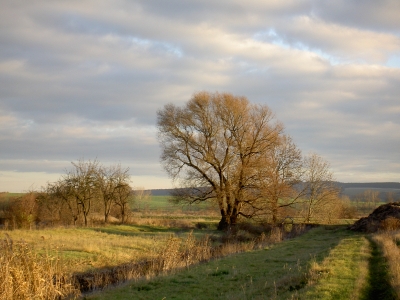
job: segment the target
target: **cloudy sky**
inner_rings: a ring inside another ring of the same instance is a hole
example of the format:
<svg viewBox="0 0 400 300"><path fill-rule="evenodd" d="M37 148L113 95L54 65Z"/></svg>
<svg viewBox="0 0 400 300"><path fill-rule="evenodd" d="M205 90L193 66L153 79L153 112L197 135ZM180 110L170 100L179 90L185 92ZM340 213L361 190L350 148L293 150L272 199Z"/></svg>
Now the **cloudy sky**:
<svg viewBox="0 0 400 300"><path fill-rule="evenodd" d="M183 104L197 91L226 92L247 97L251 102L269 105L304 154L316 152L329 161L337 180L347 182L400 181L400 1L396 0L266 0L168 0L128 0L46 1L0 0L0 191L18 192L41 187L48 181L56 181L78 158L97 159L104 165L119 163L130 168L133 186L149 188L167 188L173 186L159 164L160 151L157 139L156 112L168 103Z"/></svg>

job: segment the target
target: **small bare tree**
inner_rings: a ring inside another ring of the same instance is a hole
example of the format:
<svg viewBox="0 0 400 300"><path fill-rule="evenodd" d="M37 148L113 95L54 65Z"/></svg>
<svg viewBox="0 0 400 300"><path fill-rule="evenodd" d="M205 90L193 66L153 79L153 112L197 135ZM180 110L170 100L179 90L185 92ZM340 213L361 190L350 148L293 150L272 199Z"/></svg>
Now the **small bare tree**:
<svg viewBox="0 0 400 300"><path fill-rule="evenodd" d="M132 194L132 190L130 186L126 183L122 183L118 185L117 186L115 190L115 195L114 202L120 209L121 218L121 222L123 225L126 221L129 211L129 200Z"/></svg>
<svg viewBox="0 0 400 300"><path fill-rule="evenodd" d="M151 191L149 190L147 190L143 187L135 187L133 190L133 198L135 203L140 210L140 208L141 203L147 209L148 209L151 199Z"/></svg>
<svg viewBox="0 0 400 300"><path fill-rule="evenodd" d="M387 203L391 203L394 202L399 201L400 198L398 194L397 194L393 191L389 191L387 192L386 193L386 201Z"/></svg>
<svg viewBox="0 0 400 300"><path fill-rule="evenodd" d="M310 222L311 218L326 207L332 202L339 198L339 187L334 182L333 174L329 169L329 163L315 153L314 153L305 158L304 167L304 179L305 183L304 190L306 194L306 198L305 203L306 207L305 216L305 222Z"/></svg>
<svg viewBox="0 0 400 300"><path fill-rule="evenodd" d="M375 208L380 199L379 196L379 191L368 189L363 192L363 197L364 201L368 204L368 208L371 209L371 208Z"/></svg>
<svg viewBox="0 0 400 300"><path fill-rule="evenodd" d="M59 179L56 183L49 183L47 188L47 192L49 196L48 198L42 198L43 201L47 200L52 201L54 205L58 205L60 211L63 211L63 206L67 207L68 216L72 218L73 225L77 225L77 223L81 215L81 207L79 203L76 198L71 192L71 187L63 179ZM44 204L42 201L42 206ZM60 217L61 220L61 214Z"/></svg>
<svg viewBox="0 0 400 300"><path fill-rule="evenodd" d="M296 146L289 136L283 135L275 146L266 153L266 161L258 169L260 173L258 175L260 179L256 180L260 183L259 190L263 194L265 201L259 201L255 202L260 206L256 209L258 215L269 214L272 216L272 222L275 223L278 221L279 212L282 208L292 206L299 201L305 190L298 188L300 181L301 183L303 171L302 167L303 165L301 152Z"/></svg>
<svg viewBox="0 0 400 300"><path fill-rule="evenodd" d="M99 194L102 200L104 215L105 224L107 223L109 218L110 212L113 205L116 204L121 207L121 188L126 185L129 186L130 177L129 172L129 168L123 169L120 164L106 168L101 166L98 170L97 177L97 182L99 190Z"/></svg>
<svg viewBox="0 0 400 300"><path fill-rule="evenodd" d="M394 192L390 191L388 192L386 192L386 202L389 203L395 202L395 196Z"/></svg>
<svg viewBox="0 0 400 300"><path fill-rule="evenodd" d="M91 161L90 160L85 162L82 158L77 163L71 162L74 168L66 172L68 173L62 177L62 186L65 190L64 197L68 199L68 200L72 198L83 216L85 226L88 226L88 217L93 203L98 197L98 186L97 175L99 172L99 163L97 160Z"/></svg>

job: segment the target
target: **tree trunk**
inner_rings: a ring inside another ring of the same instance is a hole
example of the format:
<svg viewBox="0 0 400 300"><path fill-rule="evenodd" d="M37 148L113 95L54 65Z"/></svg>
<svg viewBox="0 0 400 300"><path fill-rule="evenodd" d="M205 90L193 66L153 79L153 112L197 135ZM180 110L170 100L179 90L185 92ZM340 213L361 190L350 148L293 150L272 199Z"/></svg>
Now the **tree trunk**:
<svg viewBox="0 0 400 300"><path fill-rule="evenodd" d="M272 223L275 224L277 223L277 210L275 207L272 211Z"/></svg>
<svg viewBox="0 0 400 300"><path fill-rule="evenodd" d="M278 220L278 201L280 200L276 199L273 199L272 203L272 207L271 211L272 215L272 220L273 224L276 224Z"/></svg>
<svg viewBox="0 0 400 300"><path fill-rule="evenodd" d="M228 215L226 214L221 216L221 219L218 225L217 229L221 231L225 231L229 229L230 227L230 219Z"/></svg>
<svg viewBox="0 0 400 300"><path fill-rule="evenodd" d="M217 229L221 231L225 231L231 229L236 226L238 215L237 209L228 209L228 211L222 210L221 211L221 219L218 225Z"/></svg>
<svg viewBox="0 0 400 300"><path fill-rule="evenodd" d="M305 221L306 223L310 223L311 216L312 214L312 210L311 203L309 203L306 217Z"/></svg>
<svg viewBox="0 0 400 300"><path fill-rule="evenodd" d="M126 209L125 205L121 205L121 220L122 224L125 224L126 220Z"/></svg>
<svg viewBox="0 0 400 300"><path fill-rule="evenodd" d="M87 215L88 214L84 213L84 224L86 228L88 225L87 219Z"/></svg>

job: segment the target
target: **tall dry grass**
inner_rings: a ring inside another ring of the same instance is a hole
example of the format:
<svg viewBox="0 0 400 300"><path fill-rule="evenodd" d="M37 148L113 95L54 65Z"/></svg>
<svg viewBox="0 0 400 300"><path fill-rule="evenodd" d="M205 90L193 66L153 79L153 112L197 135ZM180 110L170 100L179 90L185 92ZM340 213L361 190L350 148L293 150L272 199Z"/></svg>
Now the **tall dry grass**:
<svg viewBox="0 0 400 300"><path fill-rule="evenodd" d="M387 231L373 235L373 240L379 245L383 252L383 254L387 261L389 266L389 274L391 282L390 282L398 298L400 299L400 249L398 245L400 240L400 231Z"/></svg>
<svg viewBox="0 0 400 300"><path fill-rule="evenodd" d="M149 279L160 274L169 273L183 268L187 268L195 264L208 261L237 253L258 249L282 241L285 235L284 230L280 228L275 228L267 234L263 233L257 237L249 238L244 242L240 232L228 238L224 237L211 238L210 236L205 236L197 240L191 231L185 238L181 238L171 235L163 247L160 248L156 255L152 254L153 258L139 262L128 263L114 267L105 268L92 272L82 273L75 275L75 280L79 285L82 292L89 292L98 290L110 285L119 284L125 281L145 278ZM303 230L298 230L296 234L300 234L307 229L302 226Z"/></svg>
<svg viewBox="0 0 400 300"><path fill-rule="evenodd" d="M30 245L36 253L41 253L46 252L59 255L62 260L66 262L69 272L84 272L91 269L95 269L110 266L119 265L134 260L138 261L149 258L149 254L153 254L153 249L158 249L164 245L168 237L168 233L156 232L152 233L136 234L140 230L134 231L130 226L107 226L109 227L87 228L58 228L38 230L19 230L7 231L7 234L15 241L24 241ZM0 238L2 233L0 230Z"/></svg>
<svg viewBox="0 0 400 300"><path fill-rule="evenodd" d="M7 235L5 239L0 241L0 299L5 299L9 300L18 299L49 299L76 298L80 293L74 286L70 277L64 275L62 266L57 258L46 255L41 256L35 253L30 246L25 243L19 242L14 242Z"/></svg>
<svg viewBox="0 0 400 300"><path fill-rule="evenodd" d="M184 219L162 218L140 217L142 218L138 218L131 221L130 224L140 226L144 226L142 225L149 226L161 227L172 228L191 229L195 228L195 224L200 221L204 221L205 220L200 218L196 219Z"/></svg>
<svg viewBox="0 0 400 300"><path fill-rule="evenodd" d="M41 255L37 253L42 253L29 244L22 242L14 242L9 236L0 243L0 299L53 299L76 298L80 292L89 292L134 279L150 278L168 272L191 266L191 265L237 253L261 248L274 243L280 242L285 236L284 230L280 228L274 228L268 232L257 235L251 234L243 230L227 236L205 236L199 239L194 236L193 232L181 237L172 235L153 252L149 252L147 258L140 261L136 260L111 267L104 267L89 271L75 274L71 276L68 267L57 257L47 254Z"/></svg>

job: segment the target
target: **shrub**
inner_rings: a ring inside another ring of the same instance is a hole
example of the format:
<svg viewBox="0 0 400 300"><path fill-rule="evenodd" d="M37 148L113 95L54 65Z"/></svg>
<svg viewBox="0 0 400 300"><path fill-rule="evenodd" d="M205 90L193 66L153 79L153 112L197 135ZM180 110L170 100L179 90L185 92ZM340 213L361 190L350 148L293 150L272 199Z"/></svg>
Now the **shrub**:
<svg viewBox="0 0 400 300"><path fill-rule="evenodd" d="M20 228L31 229L36 224L37 220L37 208L38 210L36 199L37 195L33 192L30 192L20 197L14 199L10 199L8 206L4 209L5 216L11 223L14 229Z"/></svg>
<svg viewBox="0 0 400 300"><path fill-rule="evenodd" d="M380 229L384 231L391 231L400 229L400 219L392 217L388 217L382 221L380 225Z"/></svg>

